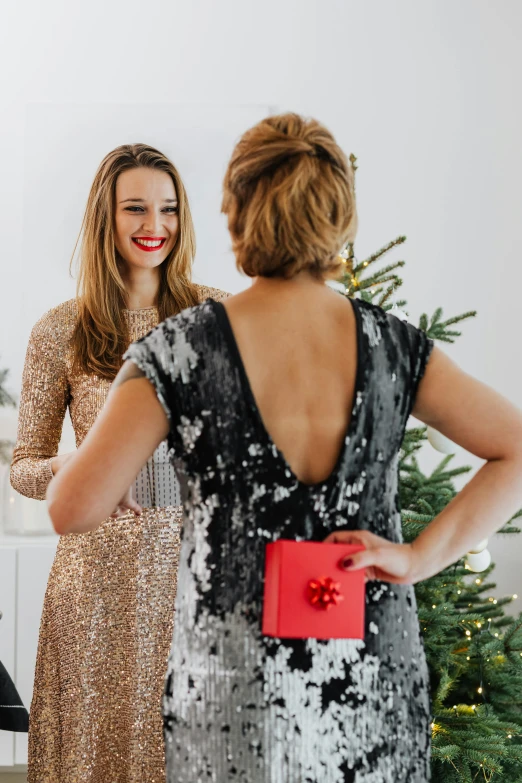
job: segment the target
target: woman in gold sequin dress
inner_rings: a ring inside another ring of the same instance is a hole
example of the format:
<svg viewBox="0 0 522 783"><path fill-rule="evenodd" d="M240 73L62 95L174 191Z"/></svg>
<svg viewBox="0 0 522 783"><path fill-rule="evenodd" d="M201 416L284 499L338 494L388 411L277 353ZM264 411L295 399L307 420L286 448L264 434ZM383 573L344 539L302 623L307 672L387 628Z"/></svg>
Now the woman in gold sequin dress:
<svg viewBox="0 0 522 783"><path fill-rule="evenodd" d="M181 516L179 489L163 443L137 476L128 505L139 504L143 510L138 518L128 510L104 521L95 533L61 538L49 579L42 616L29 735L29 783L162 783L165 779L161 716L161 695L172 630ZM23 376L18 435L11 471L12 487L28 497L43 499L49 482L71 455L57 455L65 412L69 409L78 447L103 406L126 347L167 317L209 297L224 298L221 292L191 283L191 267L195 246L193 226L185 189L175 166L157 150L140 144L119 147L104 158L92 184L83 223L78 297L47 312L32 329Z"/></svg>

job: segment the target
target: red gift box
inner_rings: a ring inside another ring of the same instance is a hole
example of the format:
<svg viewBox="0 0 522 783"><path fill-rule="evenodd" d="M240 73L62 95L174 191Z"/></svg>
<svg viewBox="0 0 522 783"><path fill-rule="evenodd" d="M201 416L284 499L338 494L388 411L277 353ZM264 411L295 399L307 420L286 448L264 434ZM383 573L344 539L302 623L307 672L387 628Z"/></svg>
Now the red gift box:
<svg viewBox="0 0 522 783"><path fill-rule="evenodd" d="M279 540L266 546L264 597L262 631L264 635L285 638L315 638L322 639L341 638L364 639L365 584L364 568L348 572L341 567L341 562L347 557L364 549L361 545L313 542L299 542L288 540Z"/></svg>

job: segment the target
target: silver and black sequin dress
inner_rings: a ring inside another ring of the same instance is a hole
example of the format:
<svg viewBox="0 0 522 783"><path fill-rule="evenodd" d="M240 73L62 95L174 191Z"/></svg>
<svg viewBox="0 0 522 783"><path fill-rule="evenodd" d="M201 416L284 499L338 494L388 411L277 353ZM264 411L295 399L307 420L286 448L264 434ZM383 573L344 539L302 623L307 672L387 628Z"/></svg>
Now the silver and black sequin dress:
<svg viewBox="0 0 522 783"><path fill-rule="evenodd" d="M181 484L184 513L174 634L163 701L168 783L424 783L429 780L430 711L427 668L419 629L413 587L371 582L367 584L365 640L288 640L263 637L261 627L265 544L280 538L320 541L335 529L367 529L394 541L401 541L397 457L402 437L432 346L424 333L367 303L354 301L358 335L358 366L353 412L336 466L326 481L308 486L297 479L263 426L223 304L210 300L160 324L126 353L152 382L170 421L169 449Z"/></svg>

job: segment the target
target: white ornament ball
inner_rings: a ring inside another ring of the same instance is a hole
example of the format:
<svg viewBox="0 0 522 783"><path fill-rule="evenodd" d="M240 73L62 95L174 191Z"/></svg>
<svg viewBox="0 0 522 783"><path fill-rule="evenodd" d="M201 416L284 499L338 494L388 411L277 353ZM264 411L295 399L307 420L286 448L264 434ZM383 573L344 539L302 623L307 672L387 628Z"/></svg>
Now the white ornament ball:
<svg viewBox="0 0 522 783"><path fill-rule="evenodd" d="M485 549L479 553L473 554L471 553L466 556L466 564L470 570L477 573L486 570L491 563L491 555L488 549Z"/></svg>
<svg viewBox="0 0 522 783"><path fill-rule="evenodd" d="M488 544L488 539L484 539L478 543L473 548L469 550L469 554L478 554L482 552L483 550L487 548Z"/></svg>
<svg viewBox="0 0 522 783"><path fill-rule="evenodd" d="M450 454L452 455L456 453L458 449L457 445L448 438L432 427L428 426L427 433L428 441L435 450L445 454Z"/></svg>

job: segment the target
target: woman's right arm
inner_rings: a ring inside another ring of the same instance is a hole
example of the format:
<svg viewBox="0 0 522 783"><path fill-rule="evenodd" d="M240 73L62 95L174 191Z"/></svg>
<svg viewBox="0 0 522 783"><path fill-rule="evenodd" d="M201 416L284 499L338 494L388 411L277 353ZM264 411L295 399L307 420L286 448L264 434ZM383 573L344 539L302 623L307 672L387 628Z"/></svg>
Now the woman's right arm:
<svg viewBox="0 0 522 783"><path fill-rule="evenodd" d="M485 461L482 467L457 495L413 543L417 565L414 581L424 579L442 570L501 527L522 506L522 413L513 404L489 387L465 373L442 352L435 349L420 387L412 414L424 423L435 428L466 450Z"/></svg>
<svg viewBox="0 0 522 783"><path fill-rule="evenodd" d="M67 341L64 335L64 326L54 310L42 317L32 330L27 350L22 381L17 440L13 455L10 477L13 488L25 496L45 500L46 489L53 475L68 455L57 457L63 422L69 399L69 387L66 369L66 355Z"/></svg>
<svg viewBox="0 0 522 783"><path fill-rule="evenodd" d="M412 414L425 424L432 426L457 444L485 461L482 467L456 496L419 535L411 544L396 544L364 531L340 531L330 535L326 540L348 543L362 543L367 551L355 554L346 565L347 570L365 567L369 577L386 581L414 583L428 578L455 562L478 543L500 528L522 506L522 414L515 406L489 387L468 375L456 365L439 349L435 348L419 386Z"/></svg>

